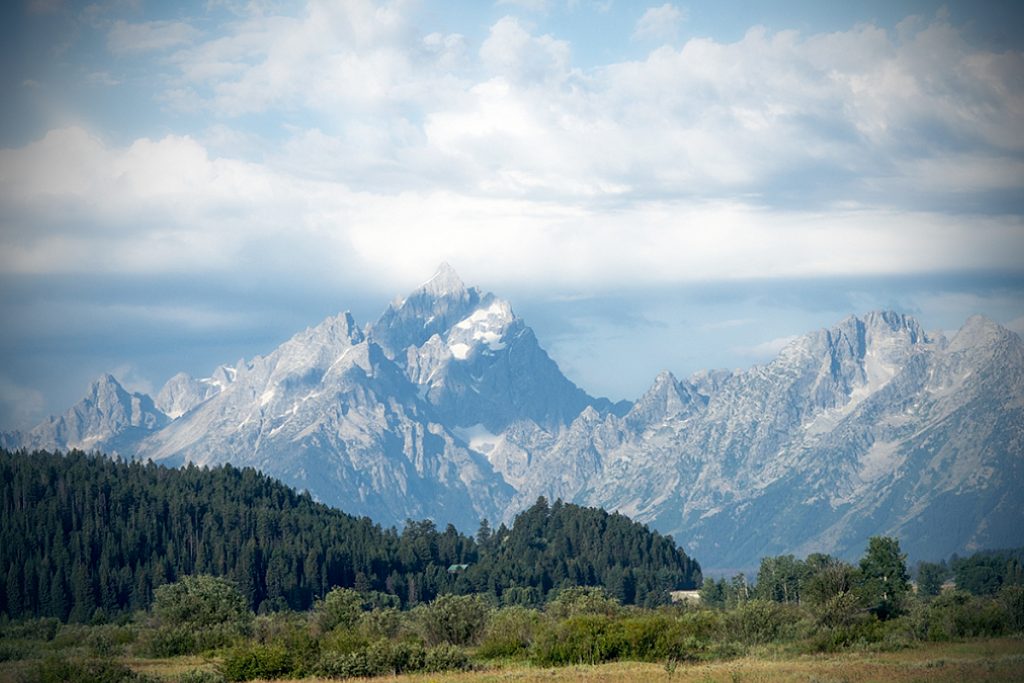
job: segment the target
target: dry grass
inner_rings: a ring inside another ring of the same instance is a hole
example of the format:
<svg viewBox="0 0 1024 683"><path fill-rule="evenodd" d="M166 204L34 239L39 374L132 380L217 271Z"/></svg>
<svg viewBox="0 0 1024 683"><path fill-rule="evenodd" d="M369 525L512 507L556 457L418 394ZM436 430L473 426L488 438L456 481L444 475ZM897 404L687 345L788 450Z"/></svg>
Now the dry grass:
<svg viewBox="0 0 1024 683"><path fill-rule="evenodd" d="M476 672L408 675L355 680L365 683L564 683L575 681L594 683L911 683L951 682L991 683L1024 682L1024 638L1002 638L939 644L933 643L897 652L848 652L818 655L790 655L768 648L753 655L729 661L700 664L680 663L671 674L663 663L653 664L623 662L594 666L539 668L520 663L506 663ZM199 657L179 657L167 659L128 658L123 661L135 671L171 682L185 672L197 669L213 669L216 661ZM17 681L19 672L28 662L6 662L0 666L0 682ZM299 681L279 681L275 683L325 683L327 679L303 679Z"/></svg>
<svg viewBox="0 0 1024 683"><path fill-rule="evenodd" d="M556 683L576 681L595 683L922 683L942 682L1000 683L1024 681L1024 641L1017 639L994 639L960 643L923 645L919 648L892 653L846 653L811 656L774 656L746 657L730 661L705 664L681 664L670 674L665 665L624 662L600 665L551 668L534 668L523 665L506 665L482 671L464 673L407 675L358 680L365 683ZM289 683L325 683L326 679L305 679Z"/></svg>

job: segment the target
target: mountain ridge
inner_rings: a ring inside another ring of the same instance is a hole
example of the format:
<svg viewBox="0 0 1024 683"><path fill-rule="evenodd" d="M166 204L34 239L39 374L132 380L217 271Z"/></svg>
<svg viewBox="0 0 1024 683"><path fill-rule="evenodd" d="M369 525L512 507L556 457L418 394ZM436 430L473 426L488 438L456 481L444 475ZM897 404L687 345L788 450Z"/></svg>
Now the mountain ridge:
<svg viewBox="0 0 1024 683"><path fill-rule="evenodd" d="M466 284L444 263L432 278L362 328L345 312L300 332L267 355L217 368L209 379L173 376L153 399L108 386L120 410L68 412L62 425L91 425L92 432L39 426L26 435L5 435L4 443L67 449L67 433L124 455L169 463L253 465L353 514L367 514L388 524L423 516L471 529L479 519L506 520L541 496L621 511L678 539L708 567L747 567L763 555L822 551L853 557L869 534L899 535L914 556L938 557L989 545L1021 546L1024 424L1024 350L1018 335L980 316L972 316L952 338L926 333L914 318L894 311L869 312L796 337L771 362L736 371L700 371L683 380L664 370L635 402L617 404L590 396L564 376L508 302Z"/></svg>

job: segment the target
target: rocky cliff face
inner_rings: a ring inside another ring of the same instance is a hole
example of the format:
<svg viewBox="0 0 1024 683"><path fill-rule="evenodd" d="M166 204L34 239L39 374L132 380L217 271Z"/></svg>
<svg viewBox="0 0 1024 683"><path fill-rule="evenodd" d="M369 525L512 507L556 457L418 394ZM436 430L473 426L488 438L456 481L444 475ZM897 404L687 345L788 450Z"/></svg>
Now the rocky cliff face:
<svg viewBox="0 0 1024 683"><path fill-rule="evenodd" d="M113 376L106 374L96 380L90 387L88 394L78 403L62 415L51 417L28 432L8 439L9 446L33 449L57 448L104 451L113 454L132 455L137 441L169 425L170 418L155 406L153 400L145 394L128 392Z"/></svg>
<svg viewBox="0 0 1024 683"><path fill-rule="evenodd" d="M481 517L507 520L541 495L621 511L671 534L709 568L752 568L762 555L822 551L855 558L871 534L896 534L914 557L936 558L977 548L1024 544L1024 347L1018 336L983 318L971 318L951 340L926 334L913 318L885 311L850 318L792 341L771 363L741 371L704 371L682 381L665 371L633 405L592 398L565 378L508 302L466 286L444 265L434 277L363 330L345 313L300 333L268 355L217 369L209 379L174 376L153 400L124 391L111 376L99 380L82 404L23 435L5 435L8 445L48 448L95 447L164 462L254 466L347 511L390 524L424 516L472 530Z"/></svg>

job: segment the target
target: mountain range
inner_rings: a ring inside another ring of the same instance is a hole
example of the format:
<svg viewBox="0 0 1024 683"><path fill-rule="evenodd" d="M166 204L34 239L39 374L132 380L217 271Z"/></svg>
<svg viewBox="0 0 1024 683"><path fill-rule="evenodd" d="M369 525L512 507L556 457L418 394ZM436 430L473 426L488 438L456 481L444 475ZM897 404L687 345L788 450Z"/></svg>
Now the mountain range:
<svg viewBox="0 0 1024 683"><path fill-rule="evenodd" d="M645 394L632 403L592 397L564 376L508 302L464 284L452 268L446 265L412 294L389 305L377 321L361 327L345 312L297 334L269 354L217 368L206 379L177 374L153 397L129 392L110 374L97 379L82 402L26 432L2 434L2 445L12 448L97 450L169 464L253 466L333 506L389 525L425 517L473 531L481 519L508 521L540 496L617 510L672 536L707 569L752 568L767 554L826 552L848 559L858 557L872 534L896 535L911 558L938 559L956 552L1024 545L1024 344L1018 335L981 316L972 317L952 336L925 332L914 318L896 312L870 312L796 338L770 362L743 370L703 371L683 380L663 371Z"/></svg>

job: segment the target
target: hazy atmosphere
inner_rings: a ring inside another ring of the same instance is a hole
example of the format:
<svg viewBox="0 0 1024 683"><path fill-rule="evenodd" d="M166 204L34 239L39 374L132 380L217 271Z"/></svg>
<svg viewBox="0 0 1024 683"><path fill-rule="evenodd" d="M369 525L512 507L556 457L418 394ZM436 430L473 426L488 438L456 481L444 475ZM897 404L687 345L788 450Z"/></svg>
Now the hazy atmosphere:
<svg viewBox="0 0 1024 683"><path fill-rule="evenodd" d="M478 2L189 2L6 2L0 10L0 317L0 429L24 428L74 403L98 374L110 371L132 389L153 392L179 369L203 377L217 365L268 352L296 332L346 308L364 325L448 261L466 282L509 299L568 377L591 393L633 400L664 367L681 376L707 367L743 367L768 360L792 337L868 310L889 308L916 316L926 329L955 330L974 312L1024 332L1024 19L1019 3L866 2L827 8L816 2L680 4L538 0Z"/></svg>

